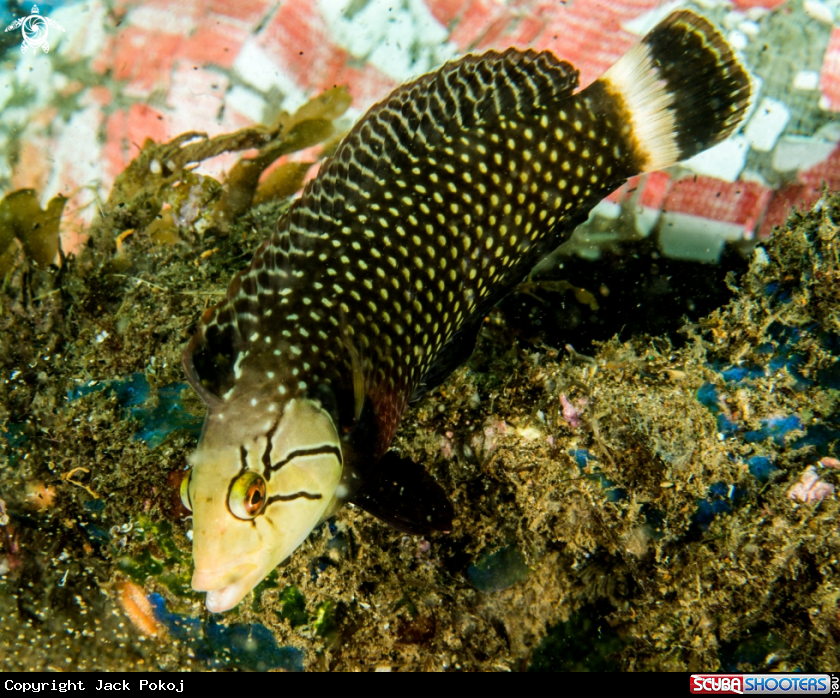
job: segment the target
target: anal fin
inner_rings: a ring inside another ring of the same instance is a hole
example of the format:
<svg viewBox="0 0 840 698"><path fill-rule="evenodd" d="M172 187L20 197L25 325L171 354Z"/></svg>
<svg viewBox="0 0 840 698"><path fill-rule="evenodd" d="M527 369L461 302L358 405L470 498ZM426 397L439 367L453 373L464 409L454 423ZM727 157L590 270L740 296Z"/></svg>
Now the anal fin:
<svg viewBox="0 0 840 698"><path fill-rule="evenodd" d="M436 531L451 532L454 510L444 490L425 470L422 466L408 459L400 457L395 451L388 451L365 477L364 482L349 501L404 533L420 535Z"/></svg>
<svg viewBox="0 0 840 698"><path fill-rule="evenodd" d="M446 380L453 371L468 360L474 351L477 342L478 334L484 322L484 314L481 314L456 332L442 348L437 357L423 377L422 381L411 396L410 401L415 402L423 397Z"/></svg>

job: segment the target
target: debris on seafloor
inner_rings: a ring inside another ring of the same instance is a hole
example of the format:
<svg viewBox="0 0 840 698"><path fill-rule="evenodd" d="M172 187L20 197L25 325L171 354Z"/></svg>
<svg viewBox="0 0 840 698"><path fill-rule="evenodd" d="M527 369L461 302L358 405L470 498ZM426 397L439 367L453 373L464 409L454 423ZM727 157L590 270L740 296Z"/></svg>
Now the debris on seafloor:
<svg viewBox="0 0 840 698"><path fill-rule="evenodd" d="M561 412L563 417L570 427L577 428L581 426L581 422L582 412L587 403L587 398L581 398L576 406L570 402L565 394L560 394L560 400L562 408Z"/></svg>
<svg viewBox="0 0 840 698"><path fill-rule="evenodd" d="M804 503L819 502L834 495L835 487L821 478L815 467L812 465L806 468L802 473L799 480L790 489L788 493L788 498L792 500L797 500Z"/></svg>
<svg viewBox="0 0 840 698"><path fill-rule="evenodd" d="M327 137L342 102L339 94L277 125L212 139L183 137L170 144L147 144L115 186L83 250L63 261L60 273L15 247L0 295L0 489L8 521L0 530L0 644L6 669L105 668L299 670L375 668L465 670L572 669L780 671L827 670L835 664L840 638L837 440L840 436L840 240L840 199L826 196L815 210L795 217L762 247L745 276L727 280L734 293L731 303L662 337L623 334L576 350L547 347L538 328L511 338L509 318L497 310L487 319L474 356L405 417L394 445L404 454L425 464L452 496L457 516L453 533L413 540L351 507L320 526L290 561L272 572L236 610L208 619L191 584L190 522L178 496L187 454L194 448L204 408L183 383L179 356L202 310L222 296L231 277L269 233L310 165L284 161L263 176L271 157ZM192 172L189 164L218 151L258 148L224 184ZM582 304L597 317L604 309L586 297ZM527 298L538 317L545 303Z"/></svg>
<svg viewBox="0 0 840 698"><path fill-rule="evenodd" d="M142 587L128 580L125 580L117 583L117 592L119 601L126 615L142 635L153 638L162 635L162 627L156 618L151 605Z"/></svg>

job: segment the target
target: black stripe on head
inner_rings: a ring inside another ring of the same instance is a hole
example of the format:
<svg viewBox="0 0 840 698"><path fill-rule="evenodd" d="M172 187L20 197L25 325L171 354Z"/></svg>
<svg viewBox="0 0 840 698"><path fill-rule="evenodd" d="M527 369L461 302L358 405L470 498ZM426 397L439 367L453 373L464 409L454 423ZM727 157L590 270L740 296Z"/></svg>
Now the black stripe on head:
<svg viewBox="0 0 840 698"><path fill-rule="evenodd" d="M270 456L272 447L272 439L278 427L279 421L276 421L271 427L266 434L266 439L267 441L265 450L262 456L262 460L264 467L264 476L266 480L269 480L272 467Z"/></svg>
<svg viewBox="0 0 840 698"><path fill-rule="evenodd" d="M279 501L283 502L288 501L292 501L301 498L309 500L318 500L322 498L322 494L314 494L302 491L288 495L275 495L269 498L266 504L266 508L275 502Z"/></svg>
<svg viewBox="0 0 840 698"><path fill-rule="evenodd" d="M293 451L284 459L275 464L268 466L265 475L266 479L270 479L271 472L278 470L296 458L304 456L309 456L327 454L331 454L336 457L340 465L343 465L343 457L340 447L329 445L325 445L307 449L301 449Z"/></svg>
<svg viewBox="0 0 840 698"><path fill-rule="evenodd" d="M230 481L224 501L225 506L229 514L234 518L238 520L243 520L233 512L230 506L230 495L235 482L240 476L248 470L247 457L248 453L244 445L240 445L240 457L242 468Z"/></svg>

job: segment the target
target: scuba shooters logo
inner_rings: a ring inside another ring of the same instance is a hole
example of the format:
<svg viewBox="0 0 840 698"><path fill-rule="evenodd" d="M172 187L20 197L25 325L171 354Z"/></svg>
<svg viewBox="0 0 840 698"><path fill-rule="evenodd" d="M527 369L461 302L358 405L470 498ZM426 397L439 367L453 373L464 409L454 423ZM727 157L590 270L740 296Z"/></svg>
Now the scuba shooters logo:
<svg viewBox="0 0 840 698"><path fill-rule="evenodd" d="M744 677L741 675L732 675L709 674L705 675L691 675L691 694L743 694Z"/></svg>
<svg viewBox="0 0 840 698"><path fill-rule="evenodd" d="M746 694L759 695L763 694L786 695L840 694L840 681L837 674L754 674L750 675L736 674L691 674L690 679L690 693L695 694Z"/></svg>

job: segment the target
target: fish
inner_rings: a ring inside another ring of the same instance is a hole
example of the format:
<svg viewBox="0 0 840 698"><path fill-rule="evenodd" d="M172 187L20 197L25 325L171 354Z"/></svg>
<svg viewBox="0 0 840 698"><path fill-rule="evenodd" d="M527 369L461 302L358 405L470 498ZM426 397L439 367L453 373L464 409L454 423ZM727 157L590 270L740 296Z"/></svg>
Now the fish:
<svg viewBox="0 0 840 698"><path fill-rule="evenodd" d="M349 502L405 533L420 535L452 531L454 511L445 491L423 467L390 448L405 409L439 385L472 354L484 318L543 257L565 241L599 201L634 175L663 169L709 148L732 134L743 120L752 92L750 77L722 36L706 19L686 10L670 14L593 83L579 90L577 69L546 51L512 49L465 56L400 87L360 118L257 250L249 266L234 277L222 302L202 314L181 358L188 381L208 407L204 426L181 487L182 500L193 516L193 589L205 593L208 612L233 609L273 568L294 553L315 527Z"/></svg>

